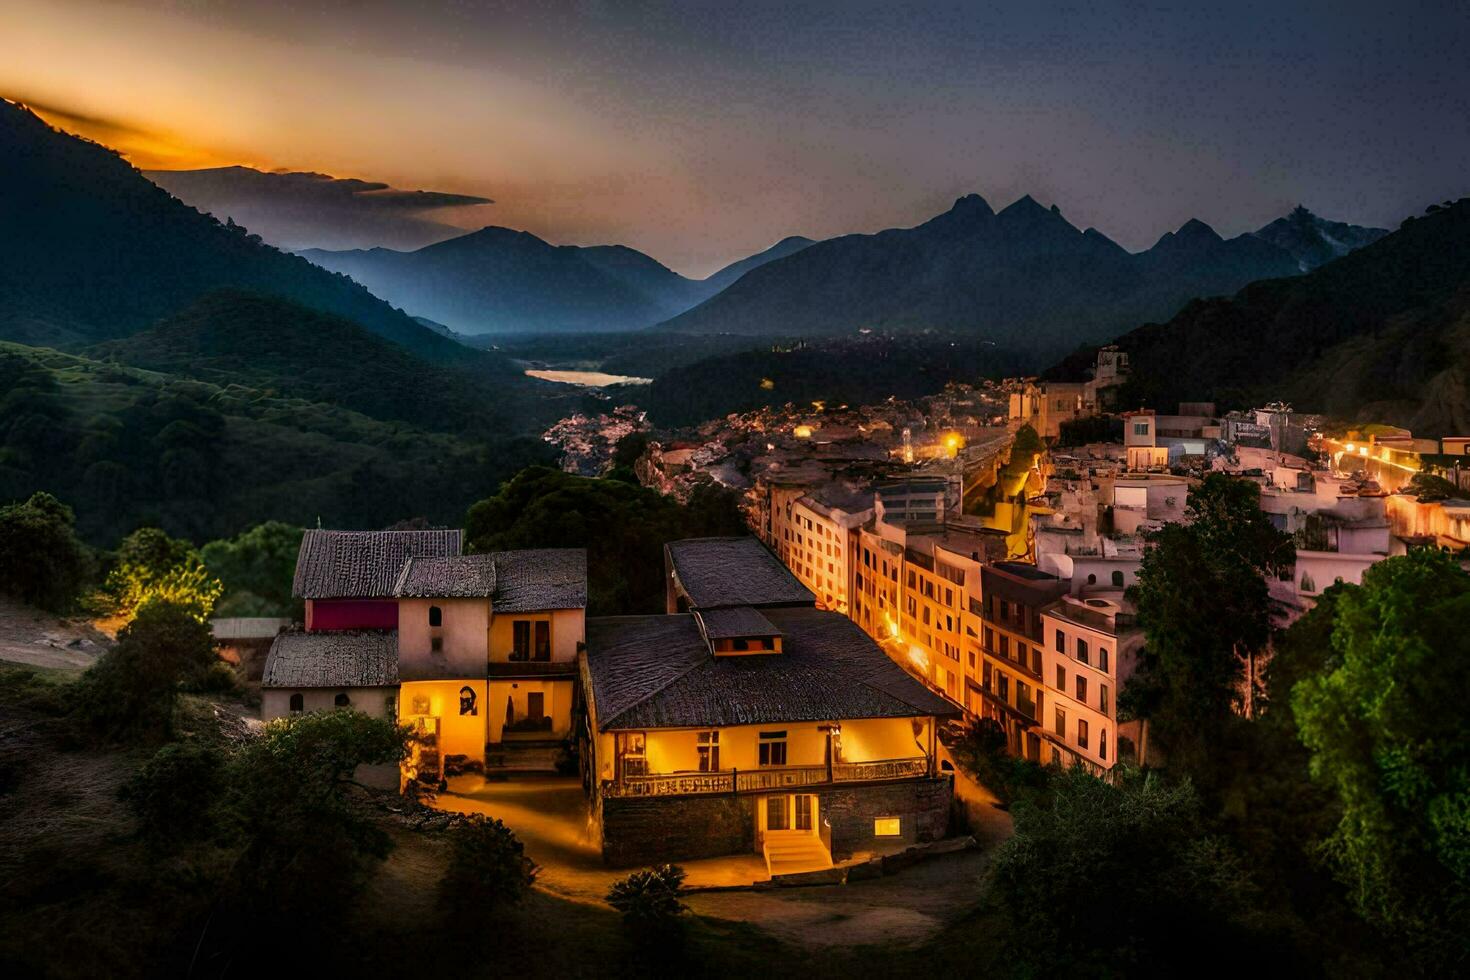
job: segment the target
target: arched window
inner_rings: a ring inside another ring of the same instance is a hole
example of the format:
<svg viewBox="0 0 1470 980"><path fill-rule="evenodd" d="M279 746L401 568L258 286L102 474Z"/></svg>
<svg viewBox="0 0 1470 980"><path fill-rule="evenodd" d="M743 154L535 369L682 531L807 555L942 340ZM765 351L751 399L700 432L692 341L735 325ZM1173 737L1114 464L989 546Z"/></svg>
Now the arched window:
<svg viewBox="0 0 1470 980"><path fill-rule="evenodd" d="M292 714L301 714L304 710L304 697L300 692L290 695L289 704L289 709Z"/></svg>
<svg viewBox="0 0 1470 980"><path fill-rule="evenodd" d="M346 708L351 706L350 698L346 692L341 692L336 695L334 699L334 706L338 708Z"/></svg>
<svg viewBox="0 0 1470 980"><path fill-rule="evenodd" d="M1096 584L1097 578L1095 574L1090 573L1087 577L1087 584L1091 585Z"/></svg>
<svg viewBox="0 0 1470 980"><path fill-rule="evenodd" d="M442 611L440 607L436 606L430 606L428 612L428 620L430 628L437 628L442 626Z"/></svg>
<svg viewBox="0 0 1470 980"><path fill-rule="evenodd" d="M1124 586L1124 573L1120 570L1114 570L1111 574L1111 581L1114 586Z"/></svg>

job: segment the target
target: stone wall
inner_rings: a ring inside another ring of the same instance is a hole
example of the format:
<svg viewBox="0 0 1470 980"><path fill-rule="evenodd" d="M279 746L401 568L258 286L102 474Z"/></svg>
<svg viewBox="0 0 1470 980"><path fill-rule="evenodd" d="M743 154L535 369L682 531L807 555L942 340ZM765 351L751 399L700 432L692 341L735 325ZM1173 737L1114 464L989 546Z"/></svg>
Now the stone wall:
<svg viewBox="0 0 1470 980"><path fill-rule="evenodd" d="M602 797L600 810L604 861L614 867L629 867L754 852L755 797L718 795L656 798L630 798Z"/></svg>
<svg viewBox="0 0 1470 980"><path fill-rule="evenodd" d="M947 832L953 785L949 777L877 785L846 787L819 790L821 815L831 824L831 847L834 861L846 859L856 851L880 845L925 843L943 838ZM900 835L879 837L875 835L875 820L894 817L900 820Z"/></svg>

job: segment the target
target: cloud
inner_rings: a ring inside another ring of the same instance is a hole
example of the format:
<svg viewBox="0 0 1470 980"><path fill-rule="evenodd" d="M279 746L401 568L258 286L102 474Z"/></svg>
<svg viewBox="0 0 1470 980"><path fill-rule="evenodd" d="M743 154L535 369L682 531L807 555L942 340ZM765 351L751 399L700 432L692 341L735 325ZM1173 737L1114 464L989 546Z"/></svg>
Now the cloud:
<svg viewBox="0 0 1470 980"><path fill-rule="evenodd" d="M6 98L24 105L55 127L105 145L119 152L134 165L140 167L201 167L226 162L226 158L195 145L173 133L120 118L90 112L80 108L34 99L21 94L7 94Z"/></svg>
<svg viewBox="0 0 1470 980"><path fill-rule="evenodd" d="M416 248L463 233L463 228L441 219L495 203L488 197L439 191L395 188L385 183L306 172L268 172L241 166L195 170L148 170L145 175L184 201L221 219L228 217L281 248L296 249L311 247L337 249L381 246L402 249Z"/></svg>

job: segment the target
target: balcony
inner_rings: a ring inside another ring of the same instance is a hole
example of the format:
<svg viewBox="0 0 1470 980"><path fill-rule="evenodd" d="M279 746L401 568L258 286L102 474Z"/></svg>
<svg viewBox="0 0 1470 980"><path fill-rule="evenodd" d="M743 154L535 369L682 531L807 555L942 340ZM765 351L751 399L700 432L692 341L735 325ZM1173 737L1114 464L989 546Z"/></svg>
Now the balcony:
<svg viewBox="0 0 1470 980"><path fill-rule="evenodd" d="M625 777L620 780L602 782L602 793L610 797L654 797L727 793L731 794L778 792L814 786L921 778L930 774L929 759L916 757L855 763L835 763L830 771L826 765L777 767L742 771L734 769L711 772L688 772Z"/></svg>
<svg viewBox="0 0 1470 980"><path fill-rule="evenodd" d="M578 673L578 665L576 661L521 661L490 661L487 666L487 678L492 679L523 679L573 677Z"/></svg>

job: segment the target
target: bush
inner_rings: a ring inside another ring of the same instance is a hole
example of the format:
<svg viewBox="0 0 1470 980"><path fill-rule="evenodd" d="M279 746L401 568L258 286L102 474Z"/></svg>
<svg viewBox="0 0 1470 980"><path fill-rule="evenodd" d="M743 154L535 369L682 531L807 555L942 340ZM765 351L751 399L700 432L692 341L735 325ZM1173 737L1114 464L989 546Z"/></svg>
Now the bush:
<svg viewBox="0 0 1470 980"><path fill-rule="evenodd" d="M211 575L199 555L187 541L171 538L159 528L141 528L129 535L119 546L115 565L109 573L103 587L104 596L117 614L130 618L146 604L162 601L186 609L199 621L207 620L223 589L221 583Z"/></svg>
<svg viewBox="0 0 1470 980"><path fill-rule="evenodd" d="M1034 762L1010 755L1005 732L995 720L982 718L943 730L940 738L949 750L957 766L967 775L994 793L1000 803L1005 806L1026 795L1044 791L1048 783L1048 770Z"/></svg>
<svg viewBox="0 0 1470 980"><path fill-rule="evenodd" d="M499 906L518 903L534 882L538 868L524 853L524 847L515 834L498 819L472 814L451 833L451 853L450 864L438 887L438 904L454 931L482 930L486 925L485 916Z"/></svg>
<svg viewBox="0 0 1470 980"><path fill-rule="evenodd" d="M223 784L224 756L218 749L195 742L166 744L135 773L118 794L139 819L141 834L152 841L194 840L210 835L214 825L212 810Z"/></svg>
<svg viewBox="0 0 1470 980"><path fill-rule="evenodd" d="M681 914L687 909L680 899L686 873L680 866L667 864L632 873L614 884L606 897L609 904L622 913L625 925L633 932L666 932L676 928Z"/></svg>
<svg viewBox="0 0 1470 980"><path fill-rule="evenodd" d="M75 534L73 511L48 493L37 492L24 502L0 507L0 593L11 594L25 602L48 610L60 612L71 608L91 570L89 555Z"/></svg>
<svg viewBox="0 0 1470 980"><path fill-rule="evenodd" d="M80 682L77 710L78 719L95 734L106 738L167 736L171 731L176 697L182 683L199 681L214 660L210 628L194 616L193 609L157 600L142 606L134 620L118 634L118 643L84 674Z"/></svg>

